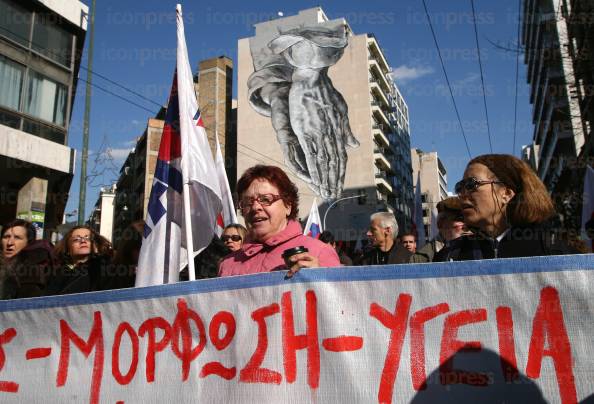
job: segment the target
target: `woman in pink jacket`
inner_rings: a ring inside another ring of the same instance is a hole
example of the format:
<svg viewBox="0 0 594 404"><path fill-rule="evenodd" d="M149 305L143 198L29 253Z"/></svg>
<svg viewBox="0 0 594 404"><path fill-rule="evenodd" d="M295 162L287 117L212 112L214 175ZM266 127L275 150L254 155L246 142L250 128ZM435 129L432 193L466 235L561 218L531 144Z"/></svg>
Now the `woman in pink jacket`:
<svg viewBox="0 0 594 404"><path fill-rule="evenodd" d="M278 270L289 270L288 277L302 268L325 267L336 267L341 265L334 249L318 240L303 235L300 224L297 220L299 199L297 188L282 169L274 166L257 165L247 170L238 182L239 207L244 218L248 229L248 237L241 250L232 253L221 262L219 269L219 276L241 275ZM308 251L290 256L285 264L282 252L300 246L305 247Z"/></svg>

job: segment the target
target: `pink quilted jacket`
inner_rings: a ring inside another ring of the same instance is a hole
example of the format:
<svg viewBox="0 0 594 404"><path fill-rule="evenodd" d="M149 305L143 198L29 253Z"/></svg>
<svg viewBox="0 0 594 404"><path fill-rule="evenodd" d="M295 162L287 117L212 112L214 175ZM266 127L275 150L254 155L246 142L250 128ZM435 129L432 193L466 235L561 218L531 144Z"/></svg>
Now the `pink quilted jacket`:
<svg viewBox="0 0 594 404"><path fill-rule="evenodd" d="M304 246L309 250L309 254L317 257L319 261L320 267L336 267L341 266L337 253L331 246L313 238L303 235L300 224L296 221L289 221L287 227L281 232L262 243L256 242L244 244L241 250L227 256L221 263L219 267L219 276L226 276L241 275L287 269L281 254L287 249L299 246Z"/></svg>

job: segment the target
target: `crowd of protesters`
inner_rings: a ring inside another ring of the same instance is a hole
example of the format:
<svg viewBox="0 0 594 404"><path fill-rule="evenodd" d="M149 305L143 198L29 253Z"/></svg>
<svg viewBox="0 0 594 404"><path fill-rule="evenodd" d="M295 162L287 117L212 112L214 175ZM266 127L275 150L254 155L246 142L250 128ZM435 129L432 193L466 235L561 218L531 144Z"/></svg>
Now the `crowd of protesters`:
<svg viewBox="0 0 594 404"><path fill-rule="evenodd" d="M553 203L544 185L527 164L512 156L491 154L476 157L468 163L462 179L455 186L456 195L437 203L437 221L438 235L418 249L415 232L400 231L395 215L386 211L371 214L367 235L369 242L364 250L349 257L330 231L323 231L318 240L304 235L298 219L299 199L297 188L282 169L274 166L257 165L247 170L237 183L238 207L247 225L231 224L196 259L197 279L208 277L242 275L286 269L288 278L303 268L420 263L567 254L585 252L578 240L566 238L558 225ZM75 226L54 246L43 240L36 240L36 231L32 224L24 220L16 219L1 228L0 299L9 299L55 295L134 287L136 267L142 242L143 221L133 222L121 235L122 242L114 249L109 241L88 226ZM179 276L183 280L188 278L187 269Z"/></svg>

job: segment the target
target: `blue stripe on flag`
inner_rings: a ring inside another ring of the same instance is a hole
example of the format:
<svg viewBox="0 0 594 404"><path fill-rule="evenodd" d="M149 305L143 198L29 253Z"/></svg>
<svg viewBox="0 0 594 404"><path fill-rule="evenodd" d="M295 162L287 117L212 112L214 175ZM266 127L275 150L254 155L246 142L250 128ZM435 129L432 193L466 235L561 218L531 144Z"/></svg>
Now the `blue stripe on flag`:
<svg viewBox="0 0 594 404"><path fill-rule="evenodd" d="M309 235L314 238L318 238L318 237L320 233L320 228L318 224L316 223L312 223L310 227L310 230Z"/></svg>
<svg viewBox="0 0 594 404"><path fill-rule="evenodd" d="M177 192L181 194L183 189L183 181L181 172L175 167L169 163L159 159L158 158L157 162L154 176L161 181Z"/></svg>

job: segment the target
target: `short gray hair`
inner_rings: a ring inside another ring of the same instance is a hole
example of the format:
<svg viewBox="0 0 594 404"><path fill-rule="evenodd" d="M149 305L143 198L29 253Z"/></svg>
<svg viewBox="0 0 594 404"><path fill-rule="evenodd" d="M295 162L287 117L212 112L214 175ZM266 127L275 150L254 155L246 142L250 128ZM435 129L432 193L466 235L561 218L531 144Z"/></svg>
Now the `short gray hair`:
<svg viewBox="0 0 594 404"><path fill-rule="evenodd" d="M397 221L393 213L387 212L376 212L370 216L370 221L378 220L381 227L384 228L391 227L393 234L393 238L396 239L398 235L399 229Z"/></svg>

